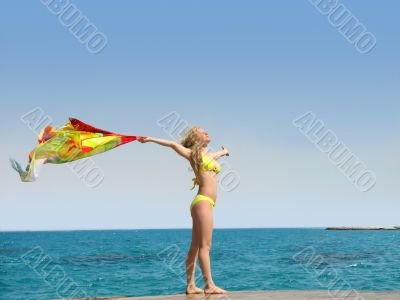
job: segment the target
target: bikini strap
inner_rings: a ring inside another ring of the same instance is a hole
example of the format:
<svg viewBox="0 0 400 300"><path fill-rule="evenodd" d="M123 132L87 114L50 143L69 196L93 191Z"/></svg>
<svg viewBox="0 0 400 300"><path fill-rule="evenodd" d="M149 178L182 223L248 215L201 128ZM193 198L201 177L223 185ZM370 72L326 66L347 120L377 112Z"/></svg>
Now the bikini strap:
<svg viewBox="0 0 400 300"><path fill-rule="evenodd" d="M197 184L198 186L199 184L199 182L197 178L196 177L192 179L193 185L193 187L189 190L193 190Z"/></svg>

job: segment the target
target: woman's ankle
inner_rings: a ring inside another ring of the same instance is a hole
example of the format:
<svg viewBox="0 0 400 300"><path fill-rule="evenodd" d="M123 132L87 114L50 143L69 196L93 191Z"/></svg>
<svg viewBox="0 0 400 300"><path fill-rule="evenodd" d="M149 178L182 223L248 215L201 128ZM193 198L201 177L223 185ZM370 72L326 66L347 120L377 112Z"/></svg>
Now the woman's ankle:
<svg viewBox="0 0 400 300"><path fill-rule="evenodd" d="M215 287L215 283L213 281L209 281L205 283L205 288L210 288Z"/></svg>

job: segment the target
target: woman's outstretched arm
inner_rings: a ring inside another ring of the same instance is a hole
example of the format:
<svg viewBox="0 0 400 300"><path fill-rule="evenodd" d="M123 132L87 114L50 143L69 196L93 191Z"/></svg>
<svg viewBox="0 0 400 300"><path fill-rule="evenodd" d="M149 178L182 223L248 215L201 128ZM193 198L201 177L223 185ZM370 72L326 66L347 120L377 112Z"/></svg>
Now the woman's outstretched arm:
<svg viewBox="0 0 400 300"><path fill-rule="evenodd" d="M173 141L169 140L155 138L149 137L140 136L139 138L138 136L138 141L142 143L151 142L167 147L171 148L177 152L180 155L187 159L190 159L190 156L191 150Z"/></svg>
<svg viewBox="0 0 400 300"><path fill-rule="evenodd" d="M216 160L223 156L229 156L229 152L228 149L224 148L223 149L215 152L212 152L208 154L211 158Z"/></svg>

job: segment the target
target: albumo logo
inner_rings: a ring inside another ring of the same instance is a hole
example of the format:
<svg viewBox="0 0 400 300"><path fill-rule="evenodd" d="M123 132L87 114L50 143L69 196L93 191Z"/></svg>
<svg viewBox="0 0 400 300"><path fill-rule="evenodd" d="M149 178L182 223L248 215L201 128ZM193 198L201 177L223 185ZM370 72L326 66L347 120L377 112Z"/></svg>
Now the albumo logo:
<svg viewBox="0 0 400 300"><path fill-rule="evenodd" d="M96 54L100 53L107 45L107 37L103 33L98 31L97 27L73 4L68 1L70 0L41 0L42 3L48 8L51 13L58 16L59 22L65 27L69 28L69 30L77 39L80 43L84 44L89 52Z"/></svg>
<svg viewBox="0 0 400 300"><path fill-rule="evenodd" d="M376 46L376 39L375 35L368 31L366 27L338 0L309 0L317 9L322 15L326 15L330 24L334 27L338 29L339 33L352 44L353 44L357 51L363 54L368 53Z"/></svg>

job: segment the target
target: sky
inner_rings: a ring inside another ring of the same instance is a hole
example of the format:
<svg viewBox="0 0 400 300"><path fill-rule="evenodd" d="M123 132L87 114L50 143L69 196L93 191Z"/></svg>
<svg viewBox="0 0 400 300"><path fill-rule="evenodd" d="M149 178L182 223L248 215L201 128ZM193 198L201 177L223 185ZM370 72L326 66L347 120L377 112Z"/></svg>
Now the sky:
<svg viewBox="0 0 400 300"><path fill-rule="evenodd" d="M170 149L154 144L133 142L92 158L90 167L103 176L100 183L93 187L82 173L78 174L68 165L45 165L35 183L22 183L7 161L12 157L25 164L29 153L37 143L35 121L27 122L27 116L35 116L35 120L51 119L54 126L62 126L70 116L109 131L177 140L176 124L199 125L208 131L212 139L210 148L217 149L223 146L229 149L231 156L222 158L223 170L219 176L219 191L214 214L214 228L362 226L400 226L399 211L400 128L399 37L399 1L339 1L376 39L376 46L364 54L339 31L312 1L154 1L67 1L96 28L97 38L106 45L96 54L86 41L81 42L67 25L49 8L52 0L34 1L9 1L0 3L0 95L1 103L0 118L2 133L0 152L0 231L19 230L130 229L153 228L190 228L192 224L189 206L197 191L190 190L192 174L186 161ZM300 128L293 121L308 113L322 122L324 130L333 133L376 179L376 184L367 191L362 191L305 132L310 123L303 122ZM226 188L230 179L234 180L234 188Z"/></svg>

